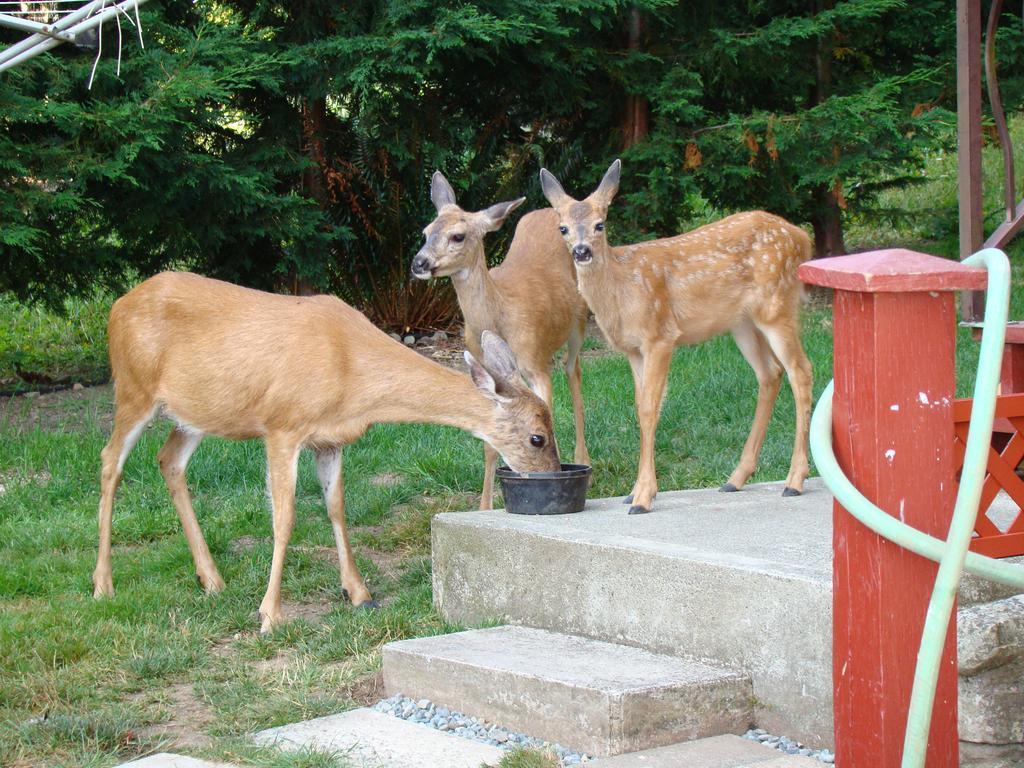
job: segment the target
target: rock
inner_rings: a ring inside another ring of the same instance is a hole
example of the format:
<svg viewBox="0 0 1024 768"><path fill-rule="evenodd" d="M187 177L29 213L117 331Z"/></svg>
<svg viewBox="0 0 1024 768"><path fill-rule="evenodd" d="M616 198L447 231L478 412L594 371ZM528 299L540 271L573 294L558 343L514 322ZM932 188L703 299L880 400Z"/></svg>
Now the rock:
<svg viewBox="0 0 1024 768"><path fill-rule="evenodd" d="M425 710L431 708L431 702L427 699L424 698L417 701L416 705L418 709Z"/></svg>
<svg viewBox="0 0 1024 768"><path fill-rule="evenodd" d="M437 331L431 336L431 340L435 342L443 342L447 341L448 337L447 333L442 330Z"/></svg>
<svg viewBox="0 0 1024 768"><path fill-rule="evenodd" d="M393 333L389 333L389 336L396 341L401 342L402 342L402 337L397 333L391 332Z"/></svg>
<svg viewBox="0 0 1024 768"><path fill-rule="evenodd" d="M1004 745L1024 742L1024 594L1005 599L968 607L959 611L957 621L957 637L959 668L959 732L962 740L979 744Z"/></svg>
<svg viewBox="0 0 1024 768"><path fill-rule="evenodd" d="M408 346L414 346L416 340L413 335L409 334L403 338L403 343Z"/></svg>
<svg viewBox="0 0 1024 768"><path fill-rule="evenodd" d="M960 741L960 765L966 768L1021 768L1024 764L1024 744L1008 744L1004 745L976 744L965 741Z"/></svg>
<svg viewBox="0 0 1024 768"><path fill-rule="evenodd" d="M72 391L80 391L84 390L85 387L79 382L75 382L72 386Z"/></svg>

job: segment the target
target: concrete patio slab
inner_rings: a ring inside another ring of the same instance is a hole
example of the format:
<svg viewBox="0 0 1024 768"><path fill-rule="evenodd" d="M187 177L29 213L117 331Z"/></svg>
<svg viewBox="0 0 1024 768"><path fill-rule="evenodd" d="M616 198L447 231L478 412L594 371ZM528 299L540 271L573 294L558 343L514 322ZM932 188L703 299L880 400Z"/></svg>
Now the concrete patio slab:
<svg viewBox="0 0 1024 768"><path fill-rule="evenodd" d="M782 498L782 482L757 484L731 494L700 490L659 493L652 515L628 516L620 498L589 500L583 513L560 516L520 516L497 511L441 514L433 518L432 539L434 601L446 619L471 625L502 621L701 659L748 673L753 681L757 725L816 747L832 746L831 591L832 498L819 479L810 479L801 497ZM1008 597L1014 590L968 577L961 591L962 605Z"/></svg>
<svg viewBox="0 0 1024 768"><path fill-rule="evenodd" d="M638 648L521 627L500 627L390 643L383 650L384 683L389 694L399 693L414 699L423 697L443 706L594 755L612 755L712 735L744 732L752 723L752 692L749 677L717 666L654 653Z"/></svg>

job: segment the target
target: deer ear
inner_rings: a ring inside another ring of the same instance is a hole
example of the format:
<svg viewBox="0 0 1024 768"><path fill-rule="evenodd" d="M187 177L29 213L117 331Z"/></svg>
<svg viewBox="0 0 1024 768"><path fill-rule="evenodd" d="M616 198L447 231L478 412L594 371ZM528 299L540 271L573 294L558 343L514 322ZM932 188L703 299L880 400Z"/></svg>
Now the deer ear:
<svg viewBox="0 0 1024 768"><path fill-rule="evenodd" d="M464 357L469 368L471 378L478 389L486 396L495 402L502 403L510 402L510 399L502 394L502 382L494 377L469 351L464 351Z"/></svg>
<svg viewBox="0 0 1024 768"><path fill-rule="evenodd" d="M450 184L440 171L435 171L432 177L431 184L431 199L438 212L447 205L456 205L456 199L454 191Z"/></svg>
<svg viewBox="0 0 1024 768"><path fill-rule="evenodd" d="M508 344L497 334L490 331L483 331L481 338L481 345L483 352L484 364L493 377L505 383L513 383L518 375L518 366L514 355Z"/></svg>
<svg viewBox="0 0 1024 768"><path fill-rule="evenodd" d="M617 158L607 170L602 179L598 187L590 197L596 201L603 203L606 207L610 203L618 191L621 171L621 161Z"/></svg>
<svg viewBox="0 0 1024 768"><path fill-rule="evenodd" d="M572 201L572 198L566 194L562 186L555 176L543 167L540 171L540 179L542 192L552 207L556 209Z"/></svg>
<svg viewBox="0 0 1024 768"><path fill-rule="evenodd" d="M485 231L490 232L499 229L504 223L509 214L526 200L525 196L515 200L494 204L478 214L483 220Z"/></svg>

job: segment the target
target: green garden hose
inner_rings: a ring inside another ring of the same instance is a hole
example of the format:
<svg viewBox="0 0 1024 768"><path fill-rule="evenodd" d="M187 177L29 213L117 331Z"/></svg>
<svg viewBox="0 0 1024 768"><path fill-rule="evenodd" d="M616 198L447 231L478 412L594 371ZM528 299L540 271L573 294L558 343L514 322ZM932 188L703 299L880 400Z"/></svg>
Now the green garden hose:
<svg viewBox="0 0 1024 768"><path fill-rule="evenodd" d="M832 405L834 381L829 382L814 411L811 422L810 447L818 471L834 496L846 510L871 530L905 548L940 563L922 634L908 716L902 763L902 768L920 768L924 763L941 656L963 569L994 581L1024 589L1024 568L973 553L968 550L976 519L987 464L1004 341L1010 286L1009 263L1004 253L996 249L985 249L963 261L965 265L988 269L988 291L973 405L961 479L947 541L943 541L914 529L875 506L855 488L840 468L832 448Z"/></svg>

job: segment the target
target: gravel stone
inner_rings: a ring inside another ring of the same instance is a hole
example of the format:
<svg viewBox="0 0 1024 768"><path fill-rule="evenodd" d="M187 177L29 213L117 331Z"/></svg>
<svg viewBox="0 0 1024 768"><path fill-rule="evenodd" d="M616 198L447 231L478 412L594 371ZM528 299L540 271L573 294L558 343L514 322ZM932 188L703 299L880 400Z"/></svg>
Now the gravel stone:
<svg viewBox="0 0 1024 768"><path fill-rule="evenodd" d="M403 339L404 344L411 347L415 345L416 340L414 336L410 334L411 335L406 335Z"/></svg>
<svg viewBox="0 0 1024 768"><path fill-rule="evenodd" d="M397 694L374 704L373 709L377 711L414 722L465 738L474 740L508 750L525 747L551 751L557 754L563 766L585 765L594 760L592 756L574 751L559 744L553 744L526 734L513 732L492 723L435 705L428 699L413 700Z"/></svg>
<svg viewBox="0 0 1024 768"><path fill-rule="evenodd" d="M770 734L759 728L749 730L744 734L744 738L773 748L785 754L812 757L826 764L831 765L835 763L835 755L828 749L812 750L801 743L784 736L779 736ZM564 765L570 764L563 760Z"/></svg>

